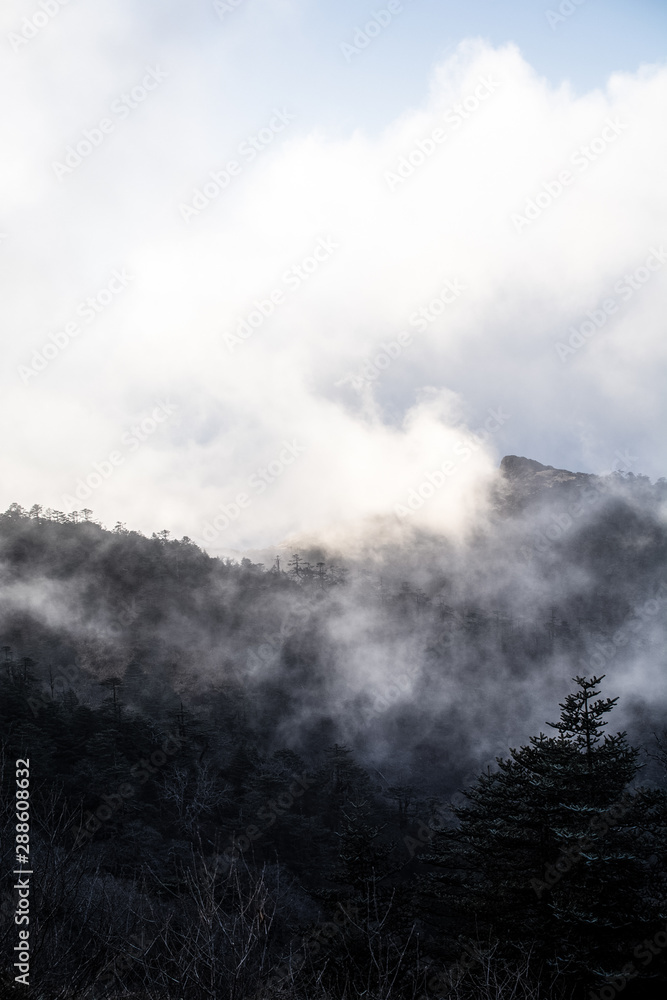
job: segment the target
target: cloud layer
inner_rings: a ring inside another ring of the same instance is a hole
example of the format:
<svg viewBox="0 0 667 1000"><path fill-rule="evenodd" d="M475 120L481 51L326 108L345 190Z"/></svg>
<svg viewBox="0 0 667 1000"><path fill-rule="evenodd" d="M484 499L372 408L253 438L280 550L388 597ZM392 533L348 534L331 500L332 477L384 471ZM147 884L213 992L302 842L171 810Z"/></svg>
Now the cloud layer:
<svg viewBox="0 0 667 1000"><path fill-rule="evenodd" d="M340 532L381 517L461 531L482 502L480 492L503 453L525 454L558 466L601 472L620 465L658 477L665 471L663 393L665 352L660 303L665 288L667 195L659 175L667 150L664 116L667 70L656 66L610 77L605 89L579 96L539 78L513 45L497 48L469 39L436 69L421 106L402 111L382 134L331 134L301 127L297 111L276 101L252 127L217 128L206 103L198 102L195 64L123 60L112 51L85 58L91 91L68 110L61 87L51 87L49 61L38 74L32 51L8 73L26 85L4 119L3 134L12 149L3 178L13 208L3 219L6 341L1 404L7 435L2 489L4 501L91 509L108 525L120 519L149 532L164 527L204 542L211 551L263 546L289 535ZM120 15L107 29L112 39L128 28ZM73 43L63 35L61 58Z"/></svg>

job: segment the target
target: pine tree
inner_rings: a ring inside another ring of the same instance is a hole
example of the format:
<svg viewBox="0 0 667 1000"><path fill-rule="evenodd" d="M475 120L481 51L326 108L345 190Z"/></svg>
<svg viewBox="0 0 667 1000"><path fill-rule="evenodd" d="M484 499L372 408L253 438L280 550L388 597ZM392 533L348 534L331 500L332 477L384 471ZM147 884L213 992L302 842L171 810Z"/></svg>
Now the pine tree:
<svg viewBox="0 0 667 1000"><path fill-rule="evenodd" d="M345 888L347 900L354 896L355 903L366 903L369 893L375 896L381 884L392 874L399 869L389 861L394 846L390 843L382 843L379 838L383 828L374 823L371 805L367 799L350 799L342 810L342 818L341 829L336 833L339 840L339 851L337 863L331 875L332 880Z"/></svg>
<svg viewBox="0 0 667 1000"><path fill-rule="evenodd" d="M659 902L650 905L648 847L637 833L648 818L644 795L627 791L638 770L638 750L628 745L625 733L603 736L604 716L612 710L618 699L594 700L602 677L575 678L579 689L564 701L559 722L549 724L559 734L553 738L541 734L519 749L510 749L509 759L497 758L498 770L482 775L466 793L468 804L453 809L460 826L437 834L429 861L434 870L422 881L424 903L441 921L448 909L468 918L468 930L479 935L495 935L509 953L518 945L527 945L558 972L581 978L611 973L625 965L638 939L661 917Z"/></svg>
<svg viewBox="0 0 667 1000"><path fill-rule="evenodd" d="M322 980L333 996L387 996L387 983L397 981L402 973L402 963L408 943L414 948L405 885L397 884L393 877L405 867L405 861L392 859L395 845L382 839L383 827L376 822L377 811L370 799L352 795L341 809L339 827L335 834L339 845L338 856L327 878L336 887L317 890L314 895L327 903L332 919L336 913L345 913L349 921L344 933L330 941L328 949L329 965Z"/></svg>
<svg viewBox="0 0 667 1000"><path fill-rule="evenodd" d="M371 783L367 772L355 762L352 751L344 745L335 744L325 751L326 763L317 771L317 783L322 801L322 811L330 827L336 828L341 816L341 811L350 798L367 798L371 793Z"/></svg>

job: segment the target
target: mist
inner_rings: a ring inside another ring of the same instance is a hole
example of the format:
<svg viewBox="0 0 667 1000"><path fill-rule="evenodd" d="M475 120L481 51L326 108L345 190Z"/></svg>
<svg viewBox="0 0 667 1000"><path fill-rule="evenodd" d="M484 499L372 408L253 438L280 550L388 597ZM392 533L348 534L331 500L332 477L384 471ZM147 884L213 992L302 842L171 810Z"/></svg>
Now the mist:
<svg viewBox="0 0 667 1000"><path fill-rule="evenodd" d="M110 534L92 522L54 524L44 512L18 522L5 514L7 529L18 524L26 540L7 540L3 553L3 641L37 661L47 691L45 653L54 674L75 663L80 695L96 704L105 696L99 683L113 676L127 679L123 695L130 712L185 702L215 718L216 699L237 699L267 748L319 754L334 741L348 745L389 781L409 780L425 790L460 779L546 727L545 707L562 701L576 675L605 675L605 689L621 699L616 722L642 738L661 723L667 695L660 657L664 642L664 484L626 473L600 477L555 470L525 459L508 458L493 476L466 534L436 532L405 516L375 522L354 545L300 543L247 554L242 563L210 558L189 539L169 541L166 533L148 540L120 525ZM61 565L57 539L68 534L79 540L67 565ZM33 553L27 566L15 561L26 544Z"/></svg>
<svg viewBox="0 0 667 1000"><path fill-rule="evenodd" d="M665 674L667 518L664 301L667 277L667 70L663 45L667 8L650 0L449 3L444 0L204 0L13 0L2 6L0 221L2 470L0 496L0 857L17 884L0 891L0 996L29 985L44 1000L281 1000L508 1000L654 1000L667 982L667 678Z"/></svg>
<svg viewBox="0 0 667 1000"><path fill-rule="evenodd" d="M611 74L602 86L580 93L564 77L557 85L537 73L516 45L465 39L433 65L425 92L379 128L317 128L277 96L253 129L206 138L209 107L188 90L191 52L158 45L160 78L133 111L121 97L148 75L144 63L122 65L93 32L85 93L61 79L55 92L48 84L52 54L32 43L4 70L17 83L31 73L31 88L18 91L11 121L31 124L10 178L13 208L7 217L5 321L17 332L8 346L1 404L7 421L17 412L22 418L6 444L4 502L41 503L66 512L88 506L109 525L120 519L149 533L163 526L219 555L278 543L290 536L364 533L368 520L392 514L428 476L447 466L446 484L412 518L427 530L463 531L503 453L524 454L553 465L601 474L620 467L658 477L664 472L663 413L664 346L658 304L665 289L665 195L656 172L665 158L665 69L655 64ZM24 277L30 260L27 236L38 220L54 251L38 296L26 299ZM116 128L67 175L55 176L53 166L104 113ZM195 140L174 144L185 119ZM62 40L58 58L66 59L73 41ZM95 226L85 222L94 203Z"/></svg>

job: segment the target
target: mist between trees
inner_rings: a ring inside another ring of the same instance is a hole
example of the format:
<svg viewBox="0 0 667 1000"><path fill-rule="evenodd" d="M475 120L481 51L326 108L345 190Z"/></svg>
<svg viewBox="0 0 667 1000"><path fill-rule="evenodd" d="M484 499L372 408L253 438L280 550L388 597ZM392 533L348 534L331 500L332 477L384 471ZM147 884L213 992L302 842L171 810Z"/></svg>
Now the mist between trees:
<svg viewBox="0 0 667 1000"><path fill-rule="evenodd" d="M510 457L505 460L475 532L465 539L425 533L411 524L391 545L376 534L349 552L304 547L260 556L266 563L212 559L190 540L161 531L148 538L119 524L108 532L86 512L68 514L13 506L0 517L0 762L6 792L18 757L31 759L31 982L46 996L175 998L292 996L298 998L587 997L625 979L624 996L650 997L665 985L664 951L644 967L633 950L665 925L665 738L665 693L661 683L665 538L662 485L637 476L588 477ZM592 486L598 499L557 540L525 562L520 548ZM10 901L2 907L3 982L10 990L15 929ZM14 819L4 795L2 852L7 871ZM620 632L628 639L598 667L590 656Z"/></svg>

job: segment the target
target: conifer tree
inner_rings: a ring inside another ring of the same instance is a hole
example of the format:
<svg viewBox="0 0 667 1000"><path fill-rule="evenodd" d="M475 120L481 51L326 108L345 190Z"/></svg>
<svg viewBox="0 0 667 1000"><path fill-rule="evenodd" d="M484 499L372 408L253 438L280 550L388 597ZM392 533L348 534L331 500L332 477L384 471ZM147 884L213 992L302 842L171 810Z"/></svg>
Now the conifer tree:
<svg viewBox="0 0 667 1000"><path fill-rule="evenodd" d="M373 821L373 814L368 800L350 799L343 808L341 828L337 833L339 844L339 851L337 863L332 873L332 880L344 887L348 898L352 895L359 898L354 902L366 902L369 890L375 895L379 887L398 868L389 861L393 848L392 844L382 843L380 837L383 828Z"/></svg>
<svg viewBox="0 0 667 1000"><path fill-rule="evenodd" d="M572 975L579 982L583 976L607 975L625 965L640 934L662 918L659 901L650 906L648 846L637 833L649 820L643 794L627 789L639 770L638 750L628 744L625 733L604 736L605 718L618 699L595 699L602 677L576 678L577 690L566 698L558 722L549 724L559 735L548 737L542 733L520 749L510 749L510 758L497 758L498 771L484 773L466 793L468 804L453 809L460 826L440 832L433 841L434 852L426 859L434 869L422 880L423 902L441 921L448 910L468 918L468 929L471 934L495 936L509 953L517 946L529 946L558 973Z"/></svg>

